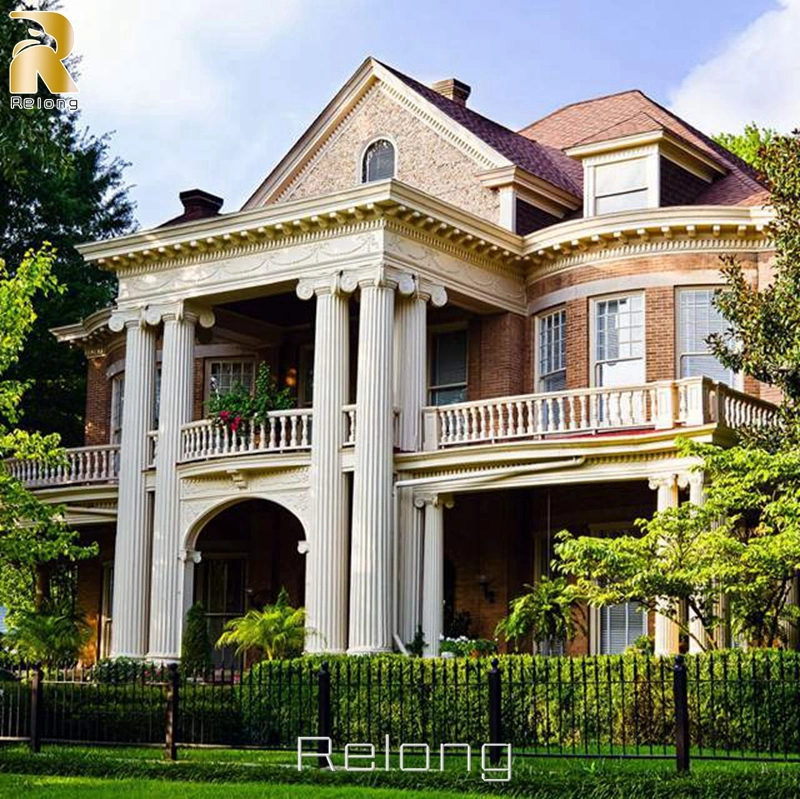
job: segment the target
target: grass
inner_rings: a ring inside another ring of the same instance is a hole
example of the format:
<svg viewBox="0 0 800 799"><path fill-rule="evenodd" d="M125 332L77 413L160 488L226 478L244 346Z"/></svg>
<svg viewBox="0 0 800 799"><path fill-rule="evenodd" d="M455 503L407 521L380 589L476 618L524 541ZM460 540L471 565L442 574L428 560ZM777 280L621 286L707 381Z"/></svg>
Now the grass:
<svg viewBox="0 0 800 799"><path fill-rule="evenodd" d="M142 796L151 799L218 799L224 793L226 799L301 799L367 799L426 799L434 797L441 799L468 799L466 794L371 788L356 788L351 786L329 787L310 785L285 785L256 783L228 784L222 790L220 784L192 783L139 779L106 780L95 778L0 774L0 796L19 796L28 799L95 799L101 797L112 797L116 799L137 799Z"/></svg>

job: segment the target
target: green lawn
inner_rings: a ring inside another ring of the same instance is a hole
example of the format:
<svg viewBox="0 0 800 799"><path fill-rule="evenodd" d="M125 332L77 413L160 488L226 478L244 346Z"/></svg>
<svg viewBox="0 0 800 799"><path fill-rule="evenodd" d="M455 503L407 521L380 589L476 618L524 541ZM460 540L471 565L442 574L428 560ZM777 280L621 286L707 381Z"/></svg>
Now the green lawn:
<svg viewBox="0 0 800 799"><path fill-rule="evenodd" d="M43 776L24 776L0 774L0 796L31 799L98 799L103 796L118 799L137 799L142 796L151 799L221 799L256 799L351 799L434 799L467 799L467 794L428 792L352 787L326 787L314 785L279 785L259 783L229 784L201 784L170 781L125 779L119 780L105 780L94 778Z"/></svg>

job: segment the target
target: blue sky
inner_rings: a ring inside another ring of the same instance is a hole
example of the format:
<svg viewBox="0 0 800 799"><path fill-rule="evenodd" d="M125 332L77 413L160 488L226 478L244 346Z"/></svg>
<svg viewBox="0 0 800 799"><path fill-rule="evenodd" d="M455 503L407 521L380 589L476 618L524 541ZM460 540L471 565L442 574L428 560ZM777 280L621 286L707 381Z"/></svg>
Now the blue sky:
<svg viewBox="0 0 800 799"><path fill-rule="evenodd" d="M133 163L127 173L143 228L160 222L179 212L178 191L197 186L224 196L226 210L236 210L368 54L372 55L425 82L454 76L472 85L471 107L515 129L568 102L638 86L706 131L738 129L751 119L786 130L800 124L800 0L721 0L526 2L434 2L375 0L149 0L63 0L63 10L75 28L75 52L82 55L79 103L85 120L95 132L114 131L113 152Z"/></svg>

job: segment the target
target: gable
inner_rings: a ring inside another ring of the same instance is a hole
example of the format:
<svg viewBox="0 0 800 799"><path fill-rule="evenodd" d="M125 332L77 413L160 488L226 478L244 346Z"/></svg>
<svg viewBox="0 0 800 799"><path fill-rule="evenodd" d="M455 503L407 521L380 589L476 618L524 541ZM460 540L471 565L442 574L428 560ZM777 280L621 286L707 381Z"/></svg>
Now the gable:
<svg viewBox="0 0 800 799"><path fill-rule="evenodd" d="M395 145L397 179L436 197L493 222L499 222L499 201L497 192L480 184L478 173L493 165L483 154L465 152L466 148L457 146L443 130L439 130L399 100L391 88L379 81L374 83L345 118L300 165L292 182L275 197L268 199L269 203L297 200L353 188L361 182L362 157L367 146L377 138L387 138Z"/></svg>

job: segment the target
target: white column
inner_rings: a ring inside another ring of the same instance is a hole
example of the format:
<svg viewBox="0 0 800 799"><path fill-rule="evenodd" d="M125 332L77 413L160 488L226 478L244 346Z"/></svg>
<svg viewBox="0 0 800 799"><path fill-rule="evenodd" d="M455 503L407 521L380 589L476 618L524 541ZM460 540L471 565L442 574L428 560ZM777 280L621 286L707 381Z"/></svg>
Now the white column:
<svg viewBox="0 0 800 799"><path fill-rule="evenodd" d="M422 628L426 644L425 657L438 657L440 653L440 641L443 631L444 585L444 508L453 506L452 498L445 495L433 495L435 496L416 499L416 505L424 507L424 548L423 553Z"/></svg>
<svg viewBox="0 0 800 799"><path fill-rule="evenodd" d="M393 459L393 339L395 290L398 283L390 278L383 268L374 275L360 279L360 309L354 478L351 548L351 571L348 652L355 654L390 651L392 647L392 591Z"/></svg>
<svg viewBox="0 0 800 799"><path fill-rule="evenodd" d="M180 459L181 427L192 419L195 325L199 317L180 304L159 312L164 322L158 440L156 467L151 584L151 613L148 657L154 660L169 661L179 659L183 617L184 569L180 557L183 547L180 525L180 482L176 466ZM207 315L203 319L204 326L211 326L214 316Z"/></svg>
<svg viewBox="0 0 800 799"><path fill-rule="evenodd" d="M179 559L183 565L183 575L181 601L181 607L184 620L193 603L194 587L195 567L201 562L202 554L200 551L191 549L183 549L179 555Z"/></svg>
<svg viewBox="0 0 800 799"><path fill-rule="evenodd" d="M306 300L317 294L314 357L313 431L311 457L313 529L307 532L306 579L305 603L309 633L306 640L306 650L312 652L344 652L347 646L348 526L348 502L346 477L341 468L341 448L345 433L343 407L348 401L349 373L349 298L342 290L337 276L319 282L301 281L297 289L298 296Z"/></svg>
<svg viewBox="0 0 800 799"><path fill-rule="evenodd" d="M689 486L689 501L696 506L701 507L705 504L704 476L702 472L690 472L681 483L682 487ZM695 616L690 609L689 614L689 652L695 654L704 651L700 642L706 642L706 631L701 619Z"/></svg>
<svg viewBox="0 0 800 799"><path fill-rule="evenodd" d="M119 472L118 517L115 550L113 598L112 657L144 657L147 651L149 614L150 536L145 474L148 457L148 433L152 420L155 374L155 330L146 326L143 319L126 319L115 315L110 322L111 329L118 332L126 328L125 377L125 397L123 406Z"/></svg>
<svg viewBox="0 0 800 799"><path fill-rule="evenodd" d="M422 447L422 409L426 403L427 371L427 335L426 328L427 302L439 308L447 302L445 288L417 279L415 292L407 298L398 298L395 311L394 401L400 413L399 449L406 451L420 451ZM416 633L420 620L422 513L414 506L413 491L401 488L397 491L399 560L397 577L398 593L398 630L403 642L410 642Z"/></svg>
<svg viewBox="0 0 800 799"><path fill-rule="evenodd" d="M659 656L677 654L679 650L679 626L668 617L657 612L655 618L655 654ZM663 511L670 507L678 507L678 488L676 475L673 474L651 478L649 482L650 488L657 491L657 511ZM665 599L665 606L668 604Z"/></svg>

